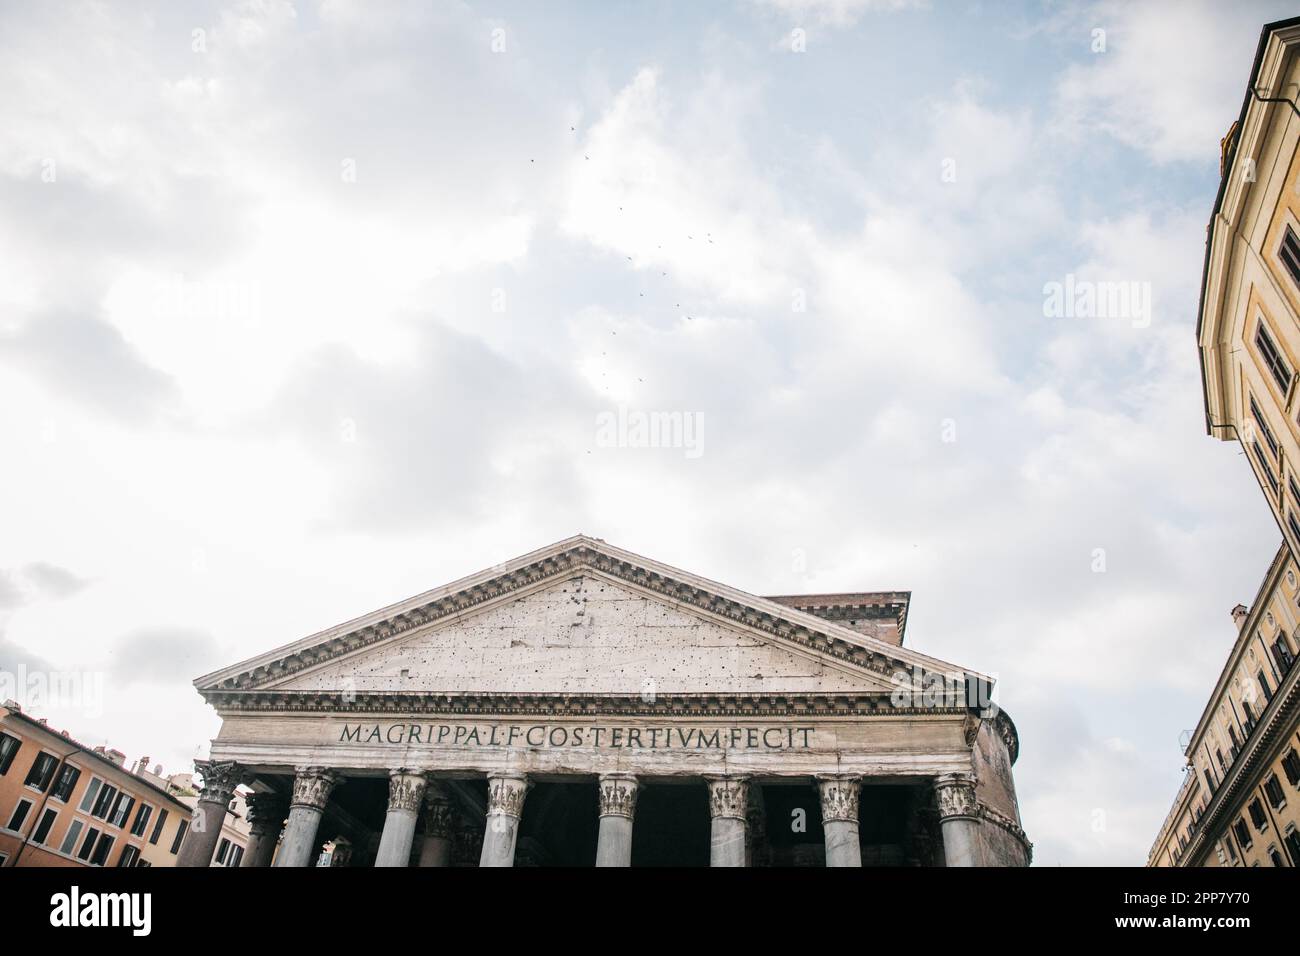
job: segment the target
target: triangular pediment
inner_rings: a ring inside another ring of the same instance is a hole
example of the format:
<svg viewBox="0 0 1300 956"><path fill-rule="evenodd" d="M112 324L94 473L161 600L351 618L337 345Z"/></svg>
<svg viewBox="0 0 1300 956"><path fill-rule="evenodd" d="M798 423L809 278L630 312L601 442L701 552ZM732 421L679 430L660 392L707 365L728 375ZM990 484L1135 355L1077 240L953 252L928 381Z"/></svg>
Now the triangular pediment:
<svg viewBox="0 0 1300 956"><path fill-rule="evenodd" d="M580 571L510 601L451 620L265 685L268 690L314 692L353 690L359 693L394 691L652 696L662 694L713 693L868 693L888 690L888 683L876 675L808 650L784 646L739 624L716 620L588 571Z"/></svg>
<svg viewBox="0 0 1300 956"><path fill-rule="evenodd" d="M894 674L917 669L962 673L963 669L788 606L727 587L583 536L577 536L196 680L196 687L213 701L228 693L273 692L279 695L363 694L594 695L634 696L696 694L876 694L890 691Z"/></svg>

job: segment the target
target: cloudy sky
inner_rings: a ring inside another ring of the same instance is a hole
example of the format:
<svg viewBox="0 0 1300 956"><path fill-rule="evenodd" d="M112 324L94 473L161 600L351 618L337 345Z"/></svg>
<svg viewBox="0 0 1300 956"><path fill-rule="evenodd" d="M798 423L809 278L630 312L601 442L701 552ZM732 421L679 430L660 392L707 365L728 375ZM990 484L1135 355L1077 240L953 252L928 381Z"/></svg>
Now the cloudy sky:
<svg viewBox="0 0 1300 956"><path fill-rule="evenodd" d="M1217 185L1219 141L1239 110L1260 28L1294 4L930 3L889 0L732 0L711 4L253 2L1 5L0 22L0 667L12 673L88 673L103 691L34 708L78 737L185 770L220 725L189 684L195 676L580 531L755 593L911 589L910 646L1000 677L999 696L1022 734L1016 782L1038 865L1142 863L1180 781L1179 732L1193 726L1234 637L1228 608L1251 600L1280 538L1237 447L1206 438L1193 329L1206 223ZM1131 282L1150 293L1150 310L1109 318L1047 316L1045 288L1063 282ZM698 427L690 447L648 448L602 436L597 424L623 412L680 412Z"/></svg>

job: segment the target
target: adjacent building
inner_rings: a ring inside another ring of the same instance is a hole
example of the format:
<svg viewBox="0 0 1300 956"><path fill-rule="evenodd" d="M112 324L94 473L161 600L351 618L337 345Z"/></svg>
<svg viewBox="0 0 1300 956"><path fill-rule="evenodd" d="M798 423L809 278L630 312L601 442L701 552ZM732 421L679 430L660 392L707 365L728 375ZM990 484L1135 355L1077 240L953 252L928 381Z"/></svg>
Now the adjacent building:
<svg viewBox="0 0 1300 956"><path fill-rule="evenodd" d="M1238 633L1205 709L1187 740L1185 780L1148 857L1149 866L1300 866L1300 727L1295 660L1300 653L1300 577L1290 549L1284 544L1278 550L1251 608L1238 605L1231 614Z"/></svg>
<svg viewBox="0 0 1300 956"><path fill-rule="evenodd" d="M87 745L29 715L15 701L6 701L0 709L0 866L69 866L138 867L175 865L198 799L187 773L164 779L159 766L150 771L147 756L128 769L122 751ZM249 836L239 795L220 835L227 843L224 865L237 865Z"/></svg>
<svg viewBox="0 0 1300 956"><path fill-rule="evenodd" d="M251 828L245 866L776 865L1022 866L1030 862L1031 846L1021 826L1012 770L1020 743L1009 716L988 701L989 678L904 647L908 592L759 597L580 535L196 679L196 687L223 719L208 760L198 764L204 786L180 865L206 866L214 856L236 786L247 786Z"/></svg>
<svg viewBox="0 0 1300 956"><path fill-rule="evenodd" d="M1264 26L1239 115L1222 142L1219 187L1208 229L1197 329L1207 432L1221 440L1239 442L1284 539L1251 607L1235 607L1232 618L1239 632L1198 724L1186 740L1186 777L1147 860L1150 866L1300 866L1300 838L1296 831L1300 801L1300 669L1294 667L1300 611L1296 558L1300 553L1300 147L1300 17Z"/></svg>
<svg viewBox="0 0 1300 956"><path fill-rule="evenodd" d="M1300 17L1264 27L1239 118L1230 129L1222 144L1220 185L1209 225L1197 330L1203 384L1207 432L1218 439L1240 443L1291 553L1300 554L1300 328L1300 111L1296 103L1300 80Z"/></svg>

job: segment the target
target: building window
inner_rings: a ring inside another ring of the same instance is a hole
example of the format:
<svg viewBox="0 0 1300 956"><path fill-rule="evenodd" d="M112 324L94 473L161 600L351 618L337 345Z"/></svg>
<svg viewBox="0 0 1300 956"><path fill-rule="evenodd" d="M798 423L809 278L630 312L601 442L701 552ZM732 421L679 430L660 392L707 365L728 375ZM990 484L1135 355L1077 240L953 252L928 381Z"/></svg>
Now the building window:
<svg viewBox="0 0 1300 956"><path fill-rule="evenodd" d="M1258 442L1252 442L1252 448L1255 456L1259 463L1262 472L1266 480L1275 495L1278 493L1280 487L1277 479L1261 447Z"/></svg>
<svg viewBox="0 0 1300 956"><path fill-rule="evenodd" d="M1257 679L1263 694L1265 701L1265 706L1272 701L1272 690L1266 678L1264 671L1262 670L1257 673Z"/></svg>
<svg viewBox="0 0 1300 956"><path fill-rule="evenodd" d="M94 805L103 781L98 778L92 778L83 796L79 809L83 812L89 812Z"/></svg>
<svg viewBox="0 0 1300 956"><path fill-rule="evenodd" d="M1253 842L1248 828L1244 819L1239 818L1232 828L1238 843L1242 846L1243 850L1250 848Z"/></svg>
<svg viewBox="0 0 1300 956"><path fill-rule="evenodd" d="M1279 447L1275 435L1269 427L1253 396L1249 396L1249 406L1259 431L1263 436L1275 460L1279 460Z"/></svg>
<svg viewBox="0 0 1300 956"><path fill-rule="evenodd" d="M1293 828L1288 834L1285 842L1290 851L1293 860L1300 861L1300 832Z"/></svg>
<svg viewBox="0 0 1300 956"><path fill-rule="evenodd" d="M25 779L25 784L43 792L48 788L59 762L55 756L49 753L41 752L34 761Z"/></svg>
<svg viewBox="0 0 1300 956"><path fill-rule="evenodd" d="M24 822L28 813L32 807L31 801L23 799L17 803L6 828L12 831L18 831Z"/></svg>
<svg viewBox="0 0 1300 956"><path fill-rule="evenodd" d="M1237 860L1237 854L1233 840L1230 838L1223 842L1225 842L1231 861L1235 863Z"/></svg>
<svg viewBox="0 0 1300 956"><path fill-rule="evenodd" d="M1287 674L1294 663L1294 657L1291 652L1284 632L1280 632L1272 647L1273 655L1280 671L1283 675Z"/></svg>
<svg viewBox="0 0 1300 956"><path fill-rule="evenodd" d="M52 797L62 802L68 801L79 779L81 772L79 768L65 764L59 773L51 793Z"/></svg>
<svg viewBox="0 0 1300 956"><path fill-rule="evenodd" d="M1300 524L1293 513L1289 511L1287 519L1289 528L1294 537L1300 541ZM1297 599L1297 606L1300 607L1300 596Z"/></svg>
<svg viewBox="0 0 1300 956"><path fill-rule="evenodd" d="M1297 754L1294 748L1290 748L1281 763L1289 783L1294 787L1300 787L1300 755Z"/></svg>
<svg viewBox="0 0 1300 956"><path fill-rule="evenodd" d="M188 821L182 820L179 825L176 835L170 849L170 853L174 855L178 853L188 828Z"/></svg>
<svg viewBox="0 0 1300 956"><path fill-rule="evenodd" d="M1268 849L1267 854L1275 867L1284 867L1285 865L1276 847L1271 845Z"/></svg>
<svg viewBox="0 0 1300 956"><path fill-rule="evenodd" d="M1289 225L1284 228L1283 238L1278 251L1279 258L1290 274L1294 283L1300 284L1300 242Z"/></svg>
<svg viewBox="0 0 1300 956"><path fill-rule="evenodd" d="M69 826L68 830L60 847L60 852L66 855L71 855L74 851L78 837L85 826L81 820L74 819Z"/></svg>
<svg viewBox="0 0 1300 956"><path fill-rule="evenodd" d="M44 844L57 817L57 811L51 808L47 808L42 815L40 821L31 837L32 842L36 844Z"/></svg>
<svg viewBox="0 0 1300 956"><path fill-rule="evenodd" d="M1276 774L1271 774L1264 783L1264 790L1271 805L1277 810L1281 809L1285 804L1285 795Z"/></svg>
<svg viewBox="0 0 1300 956"><path fill-rule="evenodd" d="M131 829L131 835L136 836L143 836L148 825L152 812L153 808L146 804L141 804L138 810Z"/></svg>
<svg viewBox="0 0 1300 956"><path fill-rule="evenodd" d="M101 831L97 828L92 826L88 830L87 835L77 856L79 860L86 861L90 858L98 839Z"/></svg>
<svg viewBox="0 0 1300 956"><path fill-rule="evenodd" d="M1260 800L1256 798L1249 804L1248 809L1253 823L1257 831L1264 832L1267 828L1268 824L1266 815Z"/></svg>
<svg viewBox="0 0 1300 956"><path fill-rule="evenodd" d="M21 741L17 738L5 733L0 733L0 776L6 775L12 763L21 746Z"/></svg>
<svg viewBox="0 0 1300 956"><path fill-rule="evenodd" d="M222 838L219 845L215 860L218 865L224 865L226 856L230 848L230 841L226 838Z"/></svg>
<svg viewBox="0 0 1300 956"><path fill-rule="evenodd" d="M89 861L92 866L103 866L107 860L114 842L114 837L106 833L101 833Z"/></svg>
<svg viewBox="0 0 1300 956"><path fill-rule="evenodd" d="M235 844L232 848L229 861L227 865L231 868L238 868L241 864L244 848Z"/></svg>
<svg viewBox="0 0 1300 956"><path fill-rule="evenodd" d="M1262 359L1273 377L1284 397L1288 394L1291 377L1291 371L1282 357L1280 352L1272 338L1265 329L1264 323L1260 321L1257 325L1255 344Z"/></svg>
<svg viewBox="0 0 1300 956"><path fill-rule="evenodd" d="M117 798L110 818L108 822L117 827L124 827L135 802L135 798L125 792L120 792Z"/></svg>
<svg viewBox="0 0 1300 956"><path fill-rule="evenodd" d="M168 812L165 808L160 810L159 815L148 842L152 845L157 844L163 830L166 821L168 817Z"/></svg>
<svg viewBox="0 0 1300 956"><path fill-rule="evenodd" d="M120 868L136 867L139 856L139 848L128 844L123 849L117 865Z"/></svg>
<svg viewBox="0 0 1300 956"><path fill-rule="evenodd" d="M105 783L100 790L98 797L94 804L93 808L90 812L91 816L101 819L105 819L110 811L118 792L115 786Z"/></svg>

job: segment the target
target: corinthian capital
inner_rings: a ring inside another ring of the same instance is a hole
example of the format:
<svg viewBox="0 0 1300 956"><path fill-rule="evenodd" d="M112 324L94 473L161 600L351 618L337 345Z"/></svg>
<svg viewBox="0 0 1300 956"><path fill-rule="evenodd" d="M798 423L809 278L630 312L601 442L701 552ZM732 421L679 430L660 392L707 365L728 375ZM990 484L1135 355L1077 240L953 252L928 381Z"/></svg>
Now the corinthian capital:
<svg viewBox="0 0 1300 956"><path fill-rule="evenodd" d="M426 787L423 803L423 831L426 836L449 839L452 835L454 820L454 810L444 788L434 781L430 781Z"/></svg>
<svg viewBox="0 0 1300 956"><path fill-rule="evenodd" d="M332 771L317 767L298 767L293 787L292 807L302 806L318 810L324 809L334 788L339 781L338 776Z"/></svg>
<svg viewBox="0 0 1300 956"><path fill-rule="evenodd" d="M855 775L835 775L817 778L821 801L821 814L823 823L836 821L858 823L859 819L859 799L861 787L861 778Z"/></svg>
<svg viewBox="0 0 1300 956"><path fill-rule="evenodd" d="M220 762L195 760L196 771L203 777L203 786L200 796L200 800L218 803L225 806L229 804L238 785L245 782L247 775L243 768L236 763L228 761Z"/></svg>
<svg viewBox="0 0 1300 956"><path fill-rule="evenodd" d="M390 771L390 785L388 811L407 811L414 812L418 810L426 788L426 778L423 772L404 769Z"/></svg>
<svg viewBox="0 0 1300 956"><path fill-rule="evenodd" d="M519 818L522 813L522 808L525 796L530 786L526 776L522 774L507 773L489 775L488 814L497 814Z"/></svg>
<svg viewBox="0 0 1300 956"><path fill-rule="evenodd" d="M706 778L709 791L710 809L712 818L726 818L742 820L746 819L748 807L748 778L743 776L718 776Z"/></svg>
<svg viewBox="0 0 1300 956"><path fill-rule="evenodd" d="M633 819L639 787L636 776L626 773L610 773L601 775L598 788L600 816L619 816Z"/></svg>
<svg viewBox="0 0 1300 956"><path fill-rule="evenodd" d="M979 807L975 789L975 777L968 773L948 773L935 778L934 785L937 803L941 819L945 819L977 816Z"/></svg>
<svg viewBox="0 0 1300 956"><path fill-rule="evenodd" d="M247 818L251 832L257 836L279 831L287 815L288 803L283 796L273 793L253 793L246 796Z"/></svg>

